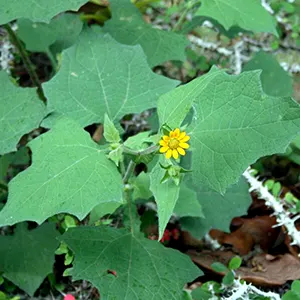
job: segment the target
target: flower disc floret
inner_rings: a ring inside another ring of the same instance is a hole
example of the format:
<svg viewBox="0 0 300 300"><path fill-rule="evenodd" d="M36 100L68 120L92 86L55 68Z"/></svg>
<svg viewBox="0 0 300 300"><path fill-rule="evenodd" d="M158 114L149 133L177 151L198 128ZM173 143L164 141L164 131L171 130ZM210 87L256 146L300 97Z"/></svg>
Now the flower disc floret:
<svg viewBox="0 0 300 300"><path fill-rule="evenodd" d="M166 135L163 136L159 143L161 147L160 149L160 153L165 153L167 159L170 159L172 156L174 159L178 159L179 155L185 156L184 155L186 154L185 149L189 149L189 144L186 142L190 140L190 136L187 135L185 131L181 132L179 128L176 128L174 131L170 131L168 136Z"/></svg>

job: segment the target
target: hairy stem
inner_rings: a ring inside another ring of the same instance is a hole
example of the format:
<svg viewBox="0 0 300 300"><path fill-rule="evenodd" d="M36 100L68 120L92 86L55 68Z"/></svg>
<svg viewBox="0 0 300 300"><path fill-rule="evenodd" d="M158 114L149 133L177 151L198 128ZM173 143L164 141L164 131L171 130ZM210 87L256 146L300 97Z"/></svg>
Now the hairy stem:
<svg viewBox="0 0 300 300"><path fill-rule="evenodd" d="M131 160L128 166L123 179L123 183L125 184L125 189L124 193L126 202L127 202L129 218L130 220L130 230L132 235L134 235L134 218L132 209L131 196L131 192L130 188L127 184L129 179L133 172L136 165L134 161L132 160Z"/></svg>
<svg viewBox="0 0 300 300"><path fill-rule="evenodd" d="M46 102L46 98L43 91L42 87L36 72L35 71L34 67L29 58L28 54L23 45L15 33L8 24L5 24L4 27L7 31L10 37L12 42L18 50L21 57L27 70L30 77L33 83L37 88L37 91L40 99L44 102Z"/></svg>
<svg viewBox="0 0 300 300"><path fill-rule="evenodd" d="M132 160L131 160L128 166L124 176L123 179L123 183L126 184L127 184L129 179L133 172L136 165L134 161Z"/></svg>
<svg viewBox="0 0 300 300"><path fill-rule="evenodd" d="M136 156L141 156L149 154L156 152L156 151L160 148L156 145L148 147L144 150L140 151L136 151L131 149L124 146L123 151L124 153Z"/></svg>

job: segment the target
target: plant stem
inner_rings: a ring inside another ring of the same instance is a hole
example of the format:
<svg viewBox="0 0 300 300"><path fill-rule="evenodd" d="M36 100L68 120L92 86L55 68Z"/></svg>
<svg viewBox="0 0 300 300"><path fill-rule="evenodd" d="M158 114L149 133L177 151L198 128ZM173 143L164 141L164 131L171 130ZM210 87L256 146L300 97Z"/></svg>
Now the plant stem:
<svg viewBox="0 0 300 300"><path fill-rule="evenodd" d="M44 103L46 102L46 98L43 91L42 87L36 72L35 71L34 67L29 58L28 54L25 49L22 43L19 39L15 33L8 24L5 24L4 27L7 31L10 37L12 42L18 50L21 57L27 70L30 77L33 83L37 88L37 90L39 97Z"/></svg>
<svg viewBox="0 0 300 300"><path fill-rule="evenodd" d="M124 193L125 199L127 203L129 216L130 222L130 230L132 234L133 236L134 234L134 219L132 209L131 196L131 192L130 187L127 186L128 181L133 172L136 165L136 163L132 160L131 160L128 166L123 179L123 183L125 184L125 189Z"/></svg>
<svg viewBox="0 0 300 300"><path fill-rule="evenodd" d="M199 1L189 1L191 2L187 3L186 7L180 17L175 25L172 30L173 31L177 31L182 28L181 27L184 22L189 11L195 6L201 2Z"/></svg>
<svg viewBox="0 0 300 300"><path fill-rule="evenodd" d="M129 179L133 172L136 165L136 163L132 160L131 160L128 166L124 176L123 179L123 183L126 184L127 184Z"/></svg>
<svg viewBox="0 0 300 300"><path fill-rule="evenodd" d="M159 147L156 145L148 147L144 150L140 151L136 151L131 149L124 146L123 151L124 153L136 156L141 156L153 153L157 151Z"/></svg>

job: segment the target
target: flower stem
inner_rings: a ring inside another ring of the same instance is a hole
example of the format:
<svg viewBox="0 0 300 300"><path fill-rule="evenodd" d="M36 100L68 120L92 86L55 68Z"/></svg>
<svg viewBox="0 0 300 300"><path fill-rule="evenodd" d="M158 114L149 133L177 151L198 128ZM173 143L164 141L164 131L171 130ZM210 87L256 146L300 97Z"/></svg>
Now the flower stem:
<svg viewBox="0 0 300 300"><path fill-rule="evenodd" d="M156 152L159 148L157 145L152 145L154 146L151 146L141 151L136 151L126 147L127 146L124 146L123 151L124 153L129 154L135 156L141 156L149 154Z"/></svg>
<svg viewBox="0 0 300 300"><path fill-rule="evenodd" d="M46 102L46 98L43 91L42 87L37 74L35 71L34 67L29 58L28 54L25 49L22 43L17 36L10 26L9 24L5 24L4 27L7 31L10 37L12 42L18 50L21 57L27 70L30 77L33 83L37 88L37 90L39 97L44 103Z"/></svg>

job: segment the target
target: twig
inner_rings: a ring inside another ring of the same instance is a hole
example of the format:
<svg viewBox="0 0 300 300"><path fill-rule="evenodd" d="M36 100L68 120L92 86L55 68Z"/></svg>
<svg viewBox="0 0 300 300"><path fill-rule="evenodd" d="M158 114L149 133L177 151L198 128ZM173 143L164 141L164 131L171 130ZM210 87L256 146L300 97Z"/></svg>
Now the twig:
<svg viewBox="0 0 300 300"><path fill-rule="evenodd" d="M261 199L265 200L265 204L273 209L277 220L277 224L274 226L280 226L284 225L286 228L289 235L293 239L291 245L296 245L300 247L300 232L296 228L294 223L298 217L291 219L290 217L290 213L286 211L280 202L280 199L276 199L269 191L261 182L251 175L251 169L249 168L242 174L250 184L249 192L255 191Z"/></svg>
<svg viewBox="0 0 300 300"><path fill-rule="evenodd" d="M26 51L20 40L19 40L17 36L10 26L9 24L5 24L4 27L7 31L12 41L12 42L18 50L21 57L23 61L33 83L37 88L37 91L40 98L44 103L46 102L46 98L43 91L41 84L32 64Z"/></svg>

